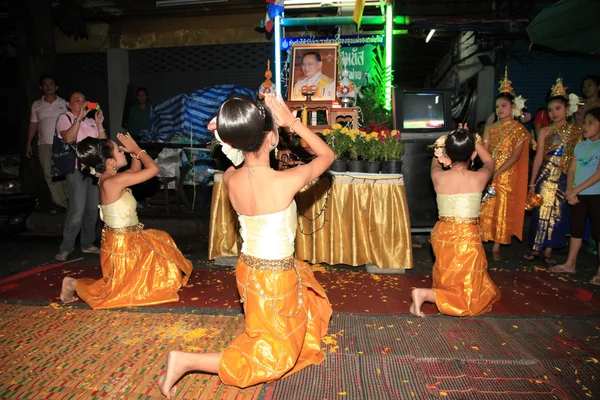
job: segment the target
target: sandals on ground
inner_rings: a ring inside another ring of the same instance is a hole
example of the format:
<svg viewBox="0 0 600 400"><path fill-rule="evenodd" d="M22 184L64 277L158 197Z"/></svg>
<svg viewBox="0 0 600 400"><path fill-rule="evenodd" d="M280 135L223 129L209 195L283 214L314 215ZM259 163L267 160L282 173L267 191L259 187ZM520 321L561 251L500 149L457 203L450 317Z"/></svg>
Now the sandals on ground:
<svg viewBox="0 0 600 400"><path fill-rule="evenodd" d="M100 248L99 248L95 246L91 246L91 247L84 249L82 249L82 253L91 254L100 254Z"/></svg>
<svg viewBox="0 0 600 400"><path fill-rule="evenodd" d="M552 265L554 265L558 264L558 262L550 257L545 256L544 255L543 260L546 264Z"/></svg>
<svg viewBox="0 0 600 400"><path fill-rule="evenodd" d="M600 287L600 277L599 275L595 275L589 282L589 283L595 285L599 285Z"/></svg>
<svg viewBox="0 0 600 400"><path fill-rule="evenodd" d="M60 253L55 256L55 258L56 260L64 262L65 261L68 259L69 253L63 252Z"/></svg>
<svg viewBox="0 0 600 400"><path fill-rule="evenodd" d="M574 274L577 272L574 270L568 269L568 268L566 265L562 264L559 265L557 265L549 269L549 271L555 273L559 273Z"/></svg>
<svg viewBox="0 0 600 400"><path fill-rule="evenodd" d="M523 258L525 260L532 261L536 259L537 258L542 258L542 254L540 252L536 251L532 251L531 253L523 255L522 259Z"/></svg>

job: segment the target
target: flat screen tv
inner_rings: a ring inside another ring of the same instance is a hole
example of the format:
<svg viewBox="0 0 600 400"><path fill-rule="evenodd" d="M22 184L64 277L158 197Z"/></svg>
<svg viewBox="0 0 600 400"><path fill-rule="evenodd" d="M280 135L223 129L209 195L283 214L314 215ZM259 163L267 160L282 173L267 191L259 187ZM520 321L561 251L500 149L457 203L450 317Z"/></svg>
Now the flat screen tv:
<svg viewBox="0 0 600 400"><path fill-rule="evenodd" d="M452 90L436 89L412 89L400 88L395 90L394 95L394 128L400 130L402 134L409 133L420 134L414 136L422 136L428 133L434 134L438 133L451 131L453 127L450 101L452 93Z"/></svg>

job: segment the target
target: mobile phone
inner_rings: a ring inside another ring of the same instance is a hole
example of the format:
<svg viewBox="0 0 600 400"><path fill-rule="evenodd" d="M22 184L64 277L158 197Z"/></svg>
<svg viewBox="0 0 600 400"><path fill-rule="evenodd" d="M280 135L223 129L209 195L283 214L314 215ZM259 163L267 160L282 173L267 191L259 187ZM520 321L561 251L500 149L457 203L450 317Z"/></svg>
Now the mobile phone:
<svg viewBox="0 0 600 400"><path fill-rule="evenodd" d="M88 102L87 106L88 110L96 110L100 109L100 105L96 102Z"/></svg>

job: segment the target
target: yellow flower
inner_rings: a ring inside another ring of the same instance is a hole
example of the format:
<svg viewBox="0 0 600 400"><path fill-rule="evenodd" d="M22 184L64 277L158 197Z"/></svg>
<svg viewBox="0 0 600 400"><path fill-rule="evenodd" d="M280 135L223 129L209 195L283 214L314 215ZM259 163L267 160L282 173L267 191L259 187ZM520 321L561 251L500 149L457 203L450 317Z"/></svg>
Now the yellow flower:
<svg viewBox="0 0 600 400"><path fill-rule="evenodd" d="M360 131L360 136L364 138L365 137L367 136L367 133L363 131Z"/></svg>
<svg viewBox="0 0 600 400"><path fill-rule="evenodd" d="M342 126L339 124L334 124L332 127L333 130L338 130L342 129Z"/></svg>
<svg viewBox="0 0 600 400"><path fill-rule="evenodd" d="M345 127L341 129L341 133L345 134L349 134L350 132L350 130L346 127Z"/></svg>
<svg viewBox="0 0 600 400"><path fill-rule="evenodd" d="M360 132L359 129L354 128L351 132L356 135L357 134Z"/></svg>
<svg viewBox="0 0 600 400"><path fill-rule="evenodd" d="M390 136L393 137L397 136L399 132L398 130L393 130L390 132Z"/></svg>
<svg viewBox="0 0 600 400"><path fill-rule="evenodd" d="M331 134L331 130L329 129L324 129L322 133L324 135L329 135Z"/></svg>

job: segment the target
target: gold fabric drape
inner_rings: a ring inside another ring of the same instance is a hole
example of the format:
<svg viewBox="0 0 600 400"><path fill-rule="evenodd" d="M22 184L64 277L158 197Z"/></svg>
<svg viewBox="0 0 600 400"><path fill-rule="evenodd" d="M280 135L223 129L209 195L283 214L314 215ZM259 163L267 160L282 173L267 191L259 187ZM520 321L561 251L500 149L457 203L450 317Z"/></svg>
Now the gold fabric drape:
<svg viewBox="0 0 600 400"><path fill-rule="evenodd" d="M78 296L94 309L100 309L141 306L160 304L179 300L178 292L181 287L186 284L193 270L191 262L184 257L169 234L163 231L150 229L119 233L111 232L109 227L105 227L102 232L101 250L100 259L103 278L96 280L85 278L77 280L76 289Z"/></svg>
<svg viewBox="0 0 600 400"><path fill-rule="evenodd" d="M296 258L314 263L341 264L356 266L372 263L381 268L412 269L412 251L409 214L402 175L360 175L337 174L324 176L305 187L296 197L298 208L298 227L295 244ZM209 248L209 259L239 255L241 246L237 216L228 199L227 190L221 181L222 175L217 173L213 190L210 223Z"/></svg>
<svg viewBox="0 0 600 400"><path fill-rule="evenodd" d="M436 305L441 313L454 316L475 316L491 311L493 303L497 302L501 297L499 288L492 282L487 271L487 259L481 242L480 229L477 223L457 223L438 221L431 234L431 243L436 259L433 269L433 287L436 297Z"/></svg>
<svg viewBox="0 0 600 400"><path fill-rule="evenodd" d="M219 364L219 376L224 384L245 387L286 377L310 365L320 364L326 357L321 348L321 340L326 335L332 309L324 290L315 278L311 268L307 263L291 259L281 260L281 266L273 266L273 260L268 260L267 266L261 266L261 260L253 257L240 257L236 266L236 281L245 312L245 331L222 352Z"/></svg>
<svg viewBox="0 0 600 400"><path fill-rule="evenodd" d="M489 149L495 159L495 170L499 169L511 156L514 148L523 142L523 148L519 160L507 170L498 176L491 184L496 189L497 195L482 204L480 216L480 223L483 242L492 241L503 244L511 244L511 235L515 235L518 239L522 240L525 206L527 196L529 143L530 135L523 125L515 120L511 120L499 126L490 128L490 142Z"/></svg>

